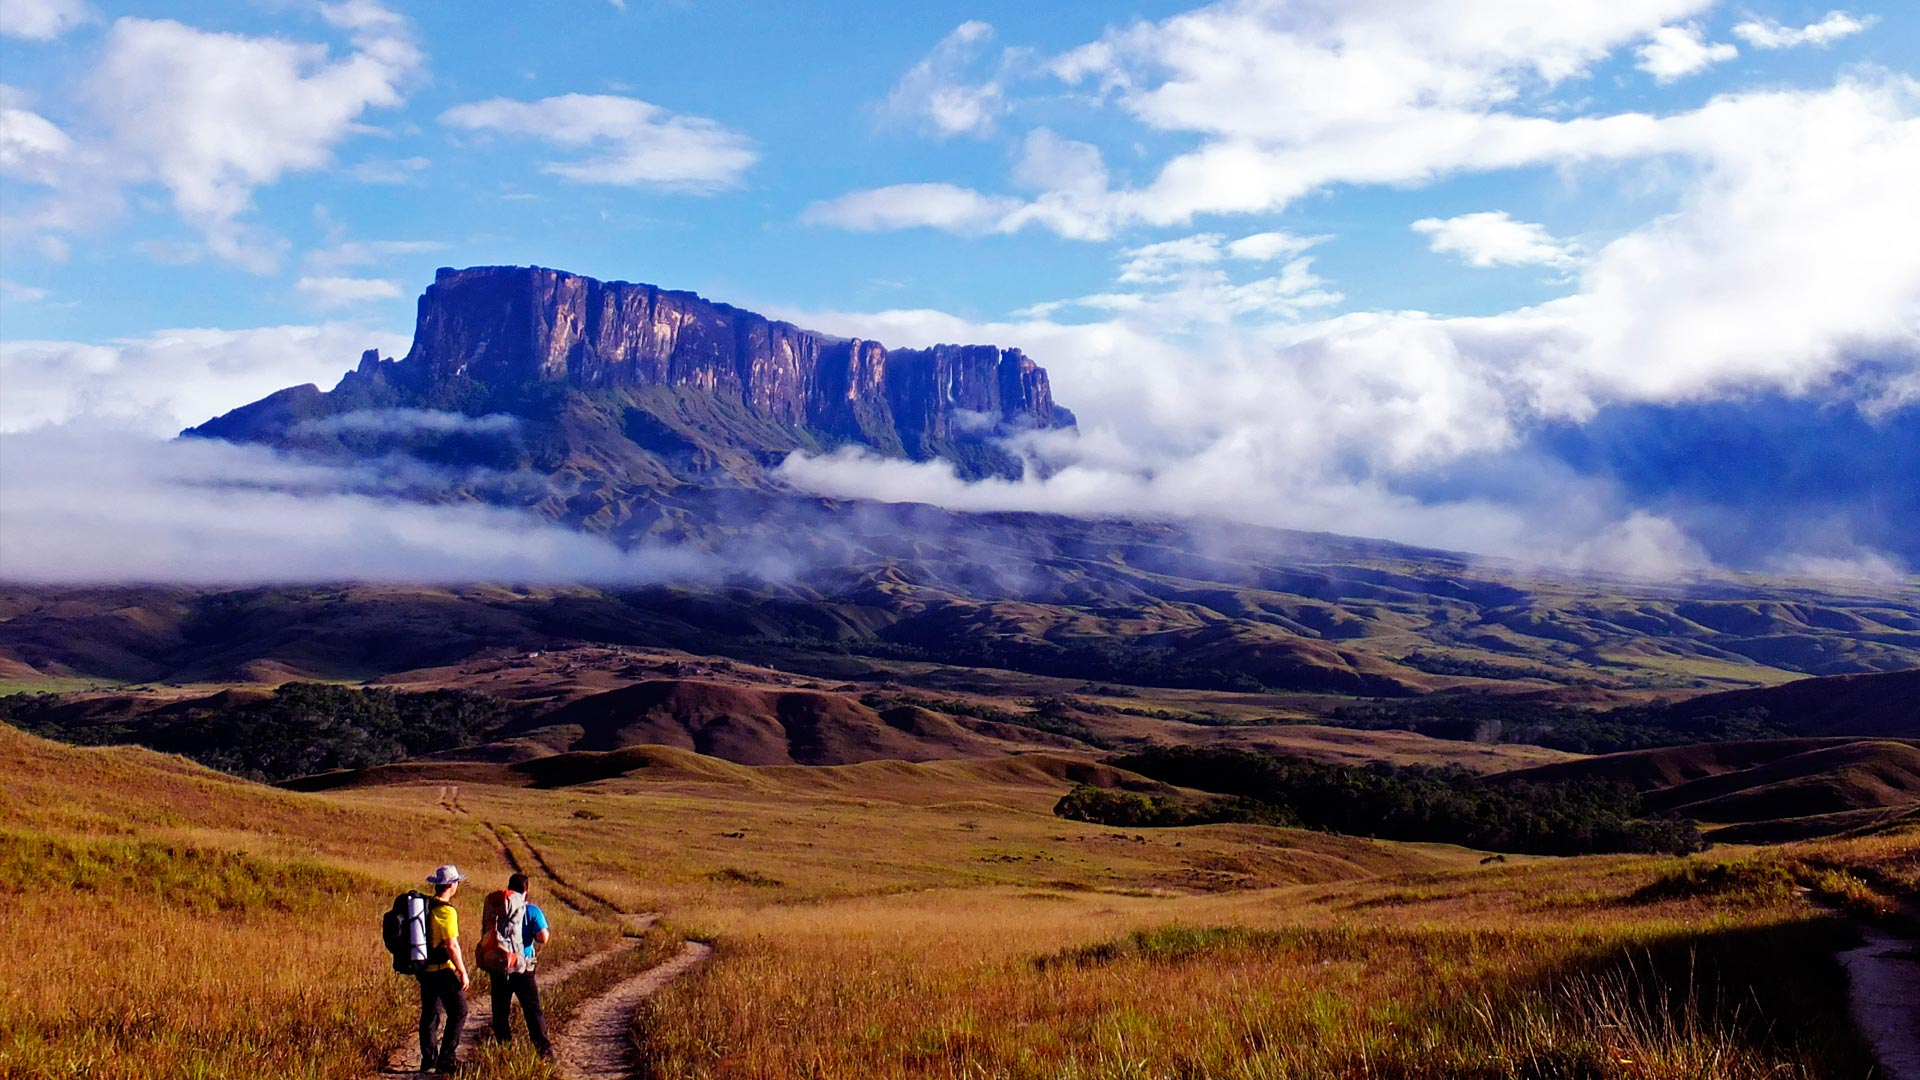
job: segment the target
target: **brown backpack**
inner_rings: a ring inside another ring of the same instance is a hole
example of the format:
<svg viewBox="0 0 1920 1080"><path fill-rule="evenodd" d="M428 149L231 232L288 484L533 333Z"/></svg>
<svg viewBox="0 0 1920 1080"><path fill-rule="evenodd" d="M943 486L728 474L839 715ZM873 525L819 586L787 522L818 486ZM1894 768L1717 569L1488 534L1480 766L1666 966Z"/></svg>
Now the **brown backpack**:
<svg viewBox="0 0 1920 1080"><path fill-rule="evenodd" d="M488 893L484 900L476 950L476 960L479 967L492 974L505 975L520 970L524 965L521 937L521 928L525 915L525 900L522 894L502 889Z"/></svg>

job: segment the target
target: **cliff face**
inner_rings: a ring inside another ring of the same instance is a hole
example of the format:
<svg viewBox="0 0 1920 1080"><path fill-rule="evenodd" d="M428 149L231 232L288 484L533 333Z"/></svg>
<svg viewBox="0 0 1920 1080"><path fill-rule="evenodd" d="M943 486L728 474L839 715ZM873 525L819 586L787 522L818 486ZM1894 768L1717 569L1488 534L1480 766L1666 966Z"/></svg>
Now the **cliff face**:
<svg viewBox="0 0 1920 1080"><path fill-rule="evenodd" d="M827 442L856 442L918 458L934 455L940 442L981 428L1070 426L1072 415L1054 405L1045 371L1015 348L940 345L929 349L887 349L874 341L832 338L687 293L622 282L608 282L544 268L482 267L463 270L442 269L421 298L413 346L396 374L432 384L463 377L493 388L557 383L583 390L655 386L696 388L738 403L758 417L823 436Z"/></svg>

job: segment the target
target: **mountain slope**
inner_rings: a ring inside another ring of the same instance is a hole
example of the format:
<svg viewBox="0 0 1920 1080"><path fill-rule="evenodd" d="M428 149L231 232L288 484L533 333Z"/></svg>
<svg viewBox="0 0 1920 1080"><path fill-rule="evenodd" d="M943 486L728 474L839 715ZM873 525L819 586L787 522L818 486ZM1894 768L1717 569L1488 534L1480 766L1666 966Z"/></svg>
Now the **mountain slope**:
<svg viewBox="0 0 1920 1080"><path fill-rule="evenodd" d="M1833 833L1920 806L1920 743L1885 739L1786 739L1684 746L1613 754L1505 773L1502 778L1546 782L1594 779L1618 781L1642 792L1650 809L1731 827L1713 835L1731 842L1762 842Z"/></svg>
<svg viewBox="0 0 1920 1080"><path fill-rule="evenodd" d="M640 745L672 746L746 765L835 765L883 759L913 761L992 756L1017 749L1078 748L1072 740L1000 724L984 724L904 705L877 711L846 695L806 690L775 690L698 680L662 679L644 681L576 701L555 711L502 729L495 739L557 752L617 750Z"/></svg>
<svg viewBox="0 0 1920 1080"><path fill-rule="evenodd" d="M1672 706L1668 713L1677 718L1690 718L1750 710L1764 710L1768 719L1792 732L1809 736L1844 736L1920 738L1920 669L1880 673L1844 675L1814 680L1800 680L1778 686L1705 695Z"/></svg>

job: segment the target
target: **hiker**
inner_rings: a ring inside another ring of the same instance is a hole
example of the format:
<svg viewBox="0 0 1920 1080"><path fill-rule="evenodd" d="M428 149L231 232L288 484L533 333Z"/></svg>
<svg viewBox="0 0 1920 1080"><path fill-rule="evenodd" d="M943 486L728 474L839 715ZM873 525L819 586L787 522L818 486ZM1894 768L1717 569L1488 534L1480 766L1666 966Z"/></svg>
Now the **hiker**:
<svg viewBox="0 0 1920 1080"><path fill-rule="evenodd" d="M504 973L490 972L493 1033L497 1042L504 1043L511 1041L511 1002L515 998L519 999L530 1039L541 1058L551 1058L551 1045L546 1032L535 972L538 947L545 944L551 937L546 918L540 908L528 900L529 880L525 874L516 872L510 876L507 886L508 894L517 894L518 903L507 904L509 910L515 907L522 909L519 937L522 957L513 971Z"/></svg>
<svg viewBox="0 0 1920 1080"><path fill-rule="evenodd" d="M427 941L430 959L419 975L421 1014L419 1024L421 1059L420 1072L454 1073L462 1027L468 1012L465 995L471 981L459 940L458 916L452 900L464 878L453 864L439 866L425 881L435 889L427 916ZM446 1027L435 1051L436 1030L444 1011Z"/></svg>

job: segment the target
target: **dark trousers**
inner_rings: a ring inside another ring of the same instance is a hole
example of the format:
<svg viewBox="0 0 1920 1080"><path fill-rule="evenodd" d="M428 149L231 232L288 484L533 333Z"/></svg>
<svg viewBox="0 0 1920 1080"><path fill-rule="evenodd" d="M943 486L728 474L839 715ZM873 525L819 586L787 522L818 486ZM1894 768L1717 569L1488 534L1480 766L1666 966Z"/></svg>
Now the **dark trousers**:
<svg viewBox="0 0 1920 1080"><path fill-rule="evenodd" d="M496 1040L504 1043L511 1039L510 1009L513 998L519 999L530 1039L535 1048L543 1057L550 1054L551 1048L545 1028L543 1014L535 972L529 971L504 975L489 973L493 1033Z"/></svg>
<svg viewBox="0 0 1920 1080"><path fill-rule="evenodd" d="M428 1071L436 1067L450 1071L455 1063L462 1028L468 1012L466 1001L457 973L451 970L425 972L419 976L421 1013L419 1024L421 1071ZM436 1033L443 1011L445 1016L444 1033L439 1036L437 1054L435 1047Z"/></svg>

